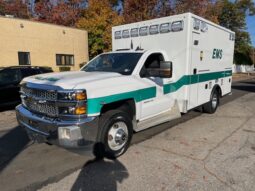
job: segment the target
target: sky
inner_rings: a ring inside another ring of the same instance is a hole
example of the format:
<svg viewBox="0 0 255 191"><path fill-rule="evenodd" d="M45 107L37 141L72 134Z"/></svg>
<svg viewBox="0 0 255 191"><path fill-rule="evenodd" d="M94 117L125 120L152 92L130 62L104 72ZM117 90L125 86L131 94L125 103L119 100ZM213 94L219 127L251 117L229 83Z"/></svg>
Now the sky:
<svg viewBox="0 0 255 191"><path fill-rule="evenodd" d="M255 47L255 16L248 16L246 20L247 20L247 29L250 34L251 39L252 41L253 46Z"/></svg>

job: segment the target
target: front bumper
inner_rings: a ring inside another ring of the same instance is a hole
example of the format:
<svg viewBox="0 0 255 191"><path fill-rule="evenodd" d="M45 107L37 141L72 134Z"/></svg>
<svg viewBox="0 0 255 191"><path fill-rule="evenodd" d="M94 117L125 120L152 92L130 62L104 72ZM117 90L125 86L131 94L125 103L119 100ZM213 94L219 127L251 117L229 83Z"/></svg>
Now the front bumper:
<svg viewBox="0 0 255 191"><path fill-rule="evenodd" d="M82 118L74 120L64 120L48 118L44 116L37 115L31 112L25 108L21 105L16 107L16 114L19 125L25 128L31 140L34 140L40 143L44 142L56 145L63 147L67 149L72 149L76 150L79 149L84 150L88 150L92 149L95 143L97 138L98 128L98 117L90 117Z"/></svg>

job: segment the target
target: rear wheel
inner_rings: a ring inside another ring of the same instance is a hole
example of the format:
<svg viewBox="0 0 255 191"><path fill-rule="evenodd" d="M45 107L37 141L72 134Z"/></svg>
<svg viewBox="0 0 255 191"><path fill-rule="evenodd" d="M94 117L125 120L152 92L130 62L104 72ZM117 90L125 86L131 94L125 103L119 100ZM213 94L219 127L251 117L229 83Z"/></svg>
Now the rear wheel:
<svg viewBox="0 0 255 191"><path fill-rule="evenodd" d="M203 105L203 111L210 114L216 113L214 112L217 110L219 103L219 96L220 98L219 92L216 88L212 93L211 97L209 102Z"/></svg>
<svg viewBox="0 0 255 191"><path fill-rule="evenodd" d="M133 132L132 121L128 115L124 112L120 110L112 110L107 112L101 116L99 125L100 129L97 142L94 149L94 154L95 154L97 158L101 158L105 157L110 159L114 159L125 153L128 148L131 141L132 136Z"/></svg>

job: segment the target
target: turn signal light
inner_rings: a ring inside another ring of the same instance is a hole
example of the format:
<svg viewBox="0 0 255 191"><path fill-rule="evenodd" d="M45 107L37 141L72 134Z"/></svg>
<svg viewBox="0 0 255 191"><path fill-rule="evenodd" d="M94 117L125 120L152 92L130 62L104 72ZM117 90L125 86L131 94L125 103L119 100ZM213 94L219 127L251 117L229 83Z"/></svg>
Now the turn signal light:
<svg viewBox="0 0 255 191"><path fill-rule="evenodd" d="M80 106L82 107L76 107L75 110L75 114L78 115L86 114L86 107L84 106Z"/></svg>
<svg viewBox="0 0 255 191"><path fill-rule="evenodd" d="M81 100L86 100L87 97L85 92L79 92L75 93L75 99L80 101Z"/></svg>

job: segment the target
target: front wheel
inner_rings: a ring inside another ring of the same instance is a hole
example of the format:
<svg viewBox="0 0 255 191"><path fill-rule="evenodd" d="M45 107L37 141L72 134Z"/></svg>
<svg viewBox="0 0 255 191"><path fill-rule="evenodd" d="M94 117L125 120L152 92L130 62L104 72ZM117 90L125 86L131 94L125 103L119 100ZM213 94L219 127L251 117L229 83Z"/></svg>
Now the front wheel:
<svg viewBox="0 0 255 191"><path fill-rule="evenodd" d="M219 92L215 89L212 93L210 100L208 103L204 104L203 109L204 112L211 114L215 113L215 112L217 109L219 105Z"/></svg>
<svg viewBox="0 0 255 191"><path fill-rule="evenodd" d="M133 130L132 121L128 115L124 112L120 110L112 110L107 112L101 116L99 125L100 125L99 129L100 128L98 136L98 140L95 146L94 151L94 153L98 159L98 157L100 158L105 157L110 159L114 159L125 153L128 148L132 138Z"/></svg>

